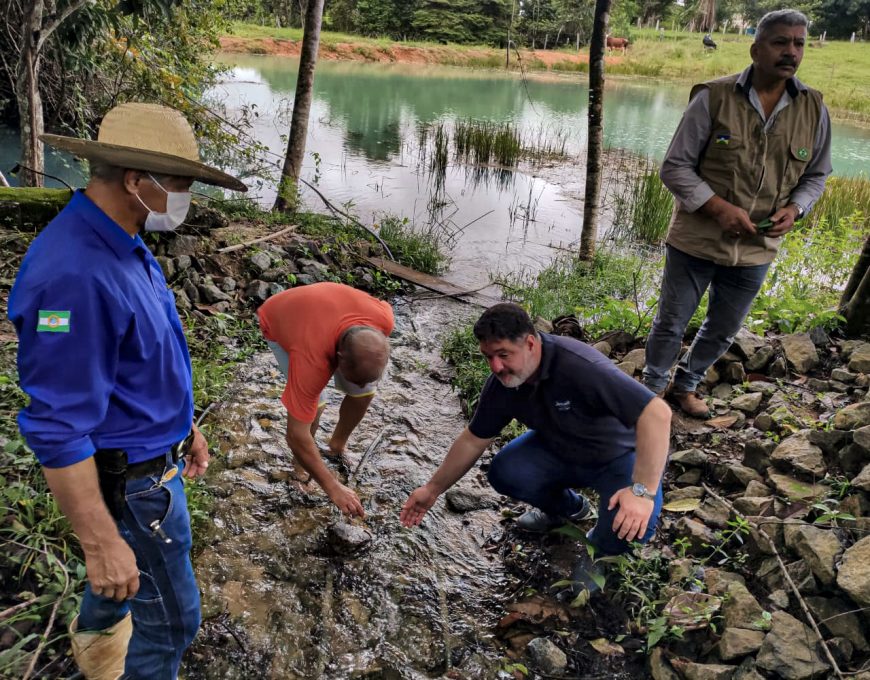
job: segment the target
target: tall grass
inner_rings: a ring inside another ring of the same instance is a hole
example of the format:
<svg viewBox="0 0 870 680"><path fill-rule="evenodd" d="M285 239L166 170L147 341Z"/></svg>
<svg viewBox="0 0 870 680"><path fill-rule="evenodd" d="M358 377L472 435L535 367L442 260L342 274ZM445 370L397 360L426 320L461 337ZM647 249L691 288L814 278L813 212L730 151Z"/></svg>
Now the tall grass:
<svg viewBox="0 0 870 680"><path fill-rule="evenodd" d="M400 263L418 271L432 275L437 275L443 272L448 262L448 258L444 251L445 245L445 238L442 231L435 225L423 230L416 230L410 223L408 219L390 215L385 215L380 222L379 235L388 246Z"/></svg>
<svg viewBox="0 0 870 680"><path fill-rule="evenodd" d="M673 196L660 179L658 166L652 159L643 158L638 162L620 166L627 171L619 174L615 179L617 187L613 201L614 211L614 219L609 235L617 241L630 241L656 245L663 242L668 229L674 205Z"/></svg>
<svg viewBox="0 0 870 680"><path fill-rule="evenodd" d="M870 230L870 179L864 176L857 177L832 177L828 179L825 190L819 200L810 212L806 221L810 225L814 227L824 224L831 225L837 225L844 219L853 217L856 213L861 213L860 221L866 232Z"/></svg>
<svg viewBox="0 0 870 680"><path fill-rule="evenodd" d="M457 160L481 165L496 164L508 167L515 167L522 155L523 147L519 132L513 124L476 120L457 120L454 125L454 147Z"/></svg>

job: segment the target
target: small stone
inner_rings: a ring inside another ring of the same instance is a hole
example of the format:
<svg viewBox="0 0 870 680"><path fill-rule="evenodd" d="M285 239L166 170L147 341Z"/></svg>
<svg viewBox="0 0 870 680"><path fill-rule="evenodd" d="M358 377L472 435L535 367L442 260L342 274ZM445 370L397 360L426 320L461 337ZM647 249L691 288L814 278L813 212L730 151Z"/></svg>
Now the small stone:
<svg viewBox="0 0 870 680"><path fill-rule="evenodd" d="M631 362L640 370L644 368L646 364L646 353L644 349L635 349L626 354L623 360Z"/></svg>
<svg viewBox="0 0 870 680"><path fill-rule="evenodd" d="M743 464L760 472L765 471L770 465L770 455L776 447L776 443L770 439L763 438L748 441L745 445L743 455Z"/></svg>
<svg viewBox="0 0 870 680"><path fill-rule="evenodd" d="M760 406L764 395L760 393L749 393L738 396L731 401L731 407L749 414L755 413Z"/></svg>
<svg viewBox="0 0 870 680"><path fill-rule="evenodd" d="M730 586L735 583L745 587L745 579L738 574L715 568L705 568L703 577L709 594L719 597L725 596Z"/></svg>
<svg viewBox="0 0 870 680"><path fill-rule="evenodd" d="M783 357L777 357L770 365L768 369L768 375L774 378L785 378L788 373L786 361Z"/></svg>
<svg viewBox="0 0 870 680"><path fill-rule="evenodd" d="M733 386L727 383L720 383L713 388L711 392L712 395L715 399L726 400L730 397L734 390Z"/></svg>
<svg viewBox="0 0 870 680"><path fill-rule="evenodd" d="M765 632L736 628L727 628L723 633L719 643L719 654L722 660L729 661L755 653L760 648L765 636Z"/></svg>
<svg viewBox="0 0 870 680"><path fill-rule="evenodd" d="M269 298L269 284L262 281L252 281L247 287L245 291L245 296L256 303L263 303Z"/></svg>
<svg viewBox="0 0 870 680"><path fill-rule="evenodd" d="M870 451L854 443L844 447L838 452L837 457L840 466L847 475L853 476L858 475L870 459Z"/></svg>
<svg viewBox="0 0 870 680"><path fill-rule="evenodd" d="M199 286L198 289L202 300L209 304L226 301L227 302L231 301L231 298L214 284L205 284Z"/></svg>
<svg viewBox="0 0 870 680"><path fill-rule="evenodd" d="M870 493L870 465L868 463L858 475L851 480L852 487L863 490L864 491Z"/></svg>
<svg viewBox="0 0 870 680"><path fill-rule="evenodd" d="M699 468L691 468L677 477L675 481L678 484L695 485L700 482L702 475L702 470Z"/></svg>
<svg viewBox="0 0 870 680"><path fill-rule="evenodd" d="M324 281L329 279L329 268L324 264L315 260L303 258L297 261L297 263L302 273L313 277L316 281Z"/></svg>
<svg viewBox="0 0 870 680"><path fill-rule="evenodd" d="M164 278L169 281L175 276L176 270L173 260L164 256L154 257L163 273Z"/></svg>
<svg viewBox="0 0 870 680"><path fill-rule="evenodd" d="M714 466L714 473L721 484L727 486L745 488L751 480L762 481L760 474L755 470L749 467L736 463L718 464Z"/></svg>
<svg viewBox="0 0 870 680"><path fill-rule="evenodd" d="M730 517L730 508L722 501L713 497L709 497L694 511L694 515L708 526L724 529Z"/></svg>
<svg viewBox="0 0 870 680"><path fill-rule="evenodd" d="M632 362L628 361L623 361L616 364L616 367L627 375L629 376L633 376L637 369L636 365Z"/></svg>
<svg viewBox="0 0 870 680"><path fill-rule="evenodd" d="M681 662L678 666L684 680L732 680L733 674L737 667L718 664L703 664L692 662Z"/></svg>
<svg viewBox="0 0 870 680"><path fill-rule="evenodd" d="M765 347L764 339L749 331L745 328L741 328L734 337L734 340L729 350L735 353L742 359L748 359Z"/></svg>
<svg viewBox="0 0 870 680"><path fill-rule="evenodd" d="M739 384L745 382L746 378L745 370L742 363L738 362L733 362L726 365L723 374L723 379L733 384Z"/></svg>
<svg viewBox="0 0 870 680"><path fill-rule="evenodd" d="M709 455L699 449L692 448L679 451L671 454L670 462L687 467L703 467L708 463Z"/></svg>
<svg viewBox="0 0 870 680"><path fill-rule="evenodd" d="M853 430L853 442L866 450L870 451L870 425Z"/></svg>
<svg viewBox="0 0 870 680"><path fill-rule="evenodd" d="M771 455L771 462L778 468L786 471L792 469L800 473L819 478L824 477L827 471L822 450L808 441L808 433L804 431L789 437L776 448Z"/></svg>
<svg viewBox="0 0 870 680"><path fill-rule="evenodd" d="M328 529L328 541L331 547L340 555L347 556L352 555L357 553L371 543L373 536L371 532L362 527L342 521L339 521L330 525Z"/></svg>
<svg viewBox="0 0 870 680"><path fill-rule="evenodd" d="M848 384L855 382L857 375L843 368L836 368L831 371L831 379L837 381Z"/></svg>
<svg viewBox="0 0 870 680"><path fill-rule="evenodd" d="M732 680L765 680L767 679L756 670L754 657L748 657L740 664L732 677Z"/></svg>
<svg viewBox="0 0 870 680"><path fill-rule="evenodd" d="M848 366L850 370L859 373L870 373L870 343L862 343L850 353Z"/></svg>
<svg viewBox="0 0 870 680"><path fill-rule="evenodd" d="M834 428L841 430L855 430L865 426L870 425L870 402L860 402L845 407L836 414L833 421Z"/></svg>
<svg viewBox="0 0 870 680"><path fill-rule="evenodd" d="M197 287L193 282L189 280L185 280L183 284L182 289L187 297L191 303L195 303L199 302L200 298L199 291Z"/></svg>
<svg viewBox="0 0 870 680"><path fill-rule="evenodd" d="M765 497L755 497L747 495L736 499L733 503L735 510L743 515L758 516L763 516L769 514L774 504L774 500L771 496Z"/></svg>
<svg viewBox="0 0 870 680"><path fill-rule="evenodd" d="M815 326L809 330L809 335L810 339L816 347L826 347L831 343L831 339L822 326Z"/></svg>
<svg viewBox="0 0 870 680"><path fill-rule="evenodd" d="M191 257L187 255L181 255L173 259L173 261L176 273L179 274L189 269L192 265L193 261Z"/></svg>
<svg viewBox="0 0 870 680"><path fill-rule="evenodd" d="M653 680L679 680L679 676L672 668L670 664L667 660L663 652L661 647L655 647L652 652L649 658L649 664L650 674Z"/></svg>
<svg viewBox="0 0 870 680"><path fill-rule="evenodd" d="M762 413L755 418L754 423L755 428L763 432L769 432L773 430L775 426L775 424L771 416L766 413Z"/></svg>
<svg viewBox="0 0 870 680"><path fill-rule="evenodd" d="M826 586L833 584L836 576L836 563L843 549L835 533L829 530L807 525L799 524L785 526L785 535L786 545L805 561L815 576Z"/></svg>
<svg viewBox="0 0 870 680"><path fill-rule="evenodd" d="M540 670L549 675L559 675L567 668L567 657L563 651L551 641L545 638L534 638L528 645L528 650L532 659Z"/></svg>
<svg viewBox="0 0 870 680"><path fill-rule="evenodd" d="M489 491L483 489L467 488L460 486L454 486L446 492L445 499L448 507L454 512L459 513L463 513L475 510L493 507L497 504L497 497Z"/></svg>
<svg viewBox="0 0 870 680"><path fill-rule="evenodd" d="M758 498L771 496L771 490L763 483L753 480L748 483L744 495Z"/></svg>
<svg viewBox="0 0 870 680"><path fill-rule="evenodd" d="M703 498L705 492L703 488L696 486L689 486L684 488L674 489L667 492L664 497L665 502L668 503L679 500L699 498L697 499Z"/></svg>
<svg viewBox="0 0 870 680"><path fill-rule="evenodd" d="M228 276L222 277L218 285L222 291L229 293L235 291L237 287L237 282L233 277Z"/></svg>
<svg viewBox="0 0 870 680"><path fill-rule="evenodd" d="M263 251L257 251L248 258L248 263L252 271L254 271L255 275L259 275L266 271L271 267L272 259L268 253Z"/></svg>
<svg viewBox="0 0 870 680"><path fill-rule="evenodd" d="M809 565L804 560L797 560L786 565L786 569L801 594L806 595L813 594L818 591L818 585ZM782 583L783 587L785 587L785 583Z"/></svg>
<svg viewBox="0 0 870 680"><path fill-rule="evenodd" d="M284 291L285 287L278 283L274 282L272 283L268 283L268 293L269 297L270 297Z"/></svg>
<svg viewBox="0 0 870 680"><path fill-rule="evenodd" d="M167 254L171 257L178 257L183 255L190 256L196 255L199 250L199 240L196 236L188 235L176 234L168 245L167 250Z"/></svg>
<svg viewBox="0 0 870 680"><path fill-rule="evenodd" d="M717 370L715 366L710 366L707 370L705 374L704 381L707 386L713 386L720 382L721 378L719 371Z"/></svg>
<svg viewBox="0 0 870 680"><path fill-rule="evenodd" d="M804 598L810 610L822 629L832 636L843 637L851 641L855 648L863 652L870 651L870 644L863 632L861 621L856 613L852 611L852 607L843 600L837 597L828 598L815 596Z"/></svg>
<svg viewBox="0 0 870 680"><path fill-rule="evenodd" d="M793 501L810 501L826 495L826 491L829 487L818 484L800 481L787 475L778 473L770 469L768 472L768 477L773 487L776 494Z"/></svg>
<svg viewBox="0 0 870 680"><path fill-rule="evenodd" d="M810 378L807 380L806 387L814 393L822 393L826 392L830 390L830 381L814 378Z"/></svg>
<svg viewBox="0 0 870 680"><path fill-rule="evenodd" d="M773 383L763 380L755 380L749 382L747 385L747 391L754 393L758 392L767 397L772 397L778 390L777 386Z"/></svg>
<svg viewBox="0 0 870 680"><path fill-rule="evenodd" d="M599 341L592 345L592 347L602 353L604 356L609 357L612 351L612 347L608 342L604 341Z"/></svg>
<svg viewBox="0 0 870 680"><path fill-rule="evenodd" d="M826 641L826 643L837 665L841 667L847 665L851 659L854 653L854 645L850 640L840 637L835 637Z"/></svg>
<svg viewBox="0 0 870 680"><path fill-rule="evenodd" d="M772 606L779 610L786 610L790 605L790 601L789 594L783 589L778 589L771 592L768 598Z"/></svg>
<svg viewBox="0 0 870 680"><path fill-rule="evenodd" d="M674 524L674 530L679 536L683 536L688 539L693 550L698 550L703 549L704 545L713 545L717 543L716 534L706 526L698 520L687 517L682 517Z"/></svg>
<svg viewBox="0 0 870 680"><path fill-rule="evenodd" d="M695 568L694 561L690 558L673 559L668 565L669 583L675 584L692 577L695 572Z"/></svg>
<svg viewBox="0 0 870 680"><path fill-rule="evenodd" d="M870 536L866 536L845 551L836 579L838 586L843 590L861 607L870 607Z"/></svg>
<svg viewBox="0 0 870 680"><path fill-rule="evenodd" d="M731 583L727 589L727 594L722 609L726 628L741 628L753 630L762 630L765 626L762 608L755 598L743 584L737 583Z"/></svg>
<svg viewBox="0 0 870 680"><path fill-rule="evenodd" d="M764 346L757 351L746 361L745 366L748 371L753 372L760 372L764 370L773 358L775 354L775 350L769 346Z"/></svg>
<svg viewBox="0 0 870 680"><path fill-rule="evenodd" d="M774 554L774 547L778 550L784 550L784 544L782 522L773 516L767 517L758 517L746 515L748 521L757 523L762 522L758 528L751 526L749 534L749 541L756 551L763 554ZM773 567L778 569L778 564L774 560Z"/></svg>
<svg viewBox="0 0 870 680"><path fill-rule="evenodd" d="M808 441L812 444L819 447L827 455L832 456L845 444L847 437L847 433L840 430L810 430L807 437Z"/></svg>
<svg viewBox="0 0 870 680"><path fill-rule="evenodd" d="M810 678L827 676L829 665L817 651L815 634L809 627L785 612L773 612L770 631L765 638L756 658L756 666L774 673L786 680L805 680Z"/></svg>
<svg viewBox="0 0 870 680"><path fill-rule="evenodd" d="M781 338L784 353L789 364L793 367L795 371L802 374L807 372L814 368L819 362L819 356L816 348L808 334L804 333L796 333L798 334L787 335Z"/></svg>
<svg viewBox="0 0 870 680"><path fill-rule="evenodd" d="M840 345L841 355L844 360L848 360L854 351L868 344L866 341L860 340L845 340Z"/></svg>

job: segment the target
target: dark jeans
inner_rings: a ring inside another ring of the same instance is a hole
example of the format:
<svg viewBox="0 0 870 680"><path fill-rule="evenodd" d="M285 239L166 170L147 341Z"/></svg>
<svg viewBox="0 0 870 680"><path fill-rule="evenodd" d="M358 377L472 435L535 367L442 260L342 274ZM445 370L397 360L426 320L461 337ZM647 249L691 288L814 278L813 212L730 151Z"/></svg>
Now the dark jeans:
<svg viewBox="0 0 870 680"><path fill-rule="evenodd" d="M600 465L586 465L560 456L551 451L536 431L529 431L506 445L493 459L488 475L489 480L494 489L500 493L533 505L551 515L566 517L579 511L581 503L579 496L571 487L586 487L594 489L599 495L599 519L589 536L591 543L603 554L617 554L627 551L629 544L617 536L611 528L619 507L608 510L609 499L617 490L631 486L635 457L634 451ZM640 542L647 542L654 534L662 503L662 491L659 483L652 514L649 520L647 530Z"/></svg>
<svg viewBox="0 0 870 680"><path fill-rule="evenodd" d="M674 373L673 386L680 391L694 391L706 372L730 347L763 283L770 264L736 267L720 265L689 255L671 246L667 246L666 262L657 313L646 346L646 366L643 373L645 385L654 392L660 393L668 386L671 369L679 356L685 331L705 292L709 288L709 301L707 315L690 348L680 361Z"/></svg>
<svg viewBox="0 0 870 680"><path fill-rule="evenodd" d="M122 520L117 523L119 532L135 553L141 586L133 599L120 603L93 593L87 584L79 615L79 630L103 630L110 627L132 610L133 633L129 643L125 666L124 679L175 680L182 655L193 639L200 625L200 598L189 555L191 544L190 522L181 475L184 461L180 461L178 475L161 486L157 476L128 481L126 492L127 505ZM149 525L159 519L162 534L153 532Z"/></svg>

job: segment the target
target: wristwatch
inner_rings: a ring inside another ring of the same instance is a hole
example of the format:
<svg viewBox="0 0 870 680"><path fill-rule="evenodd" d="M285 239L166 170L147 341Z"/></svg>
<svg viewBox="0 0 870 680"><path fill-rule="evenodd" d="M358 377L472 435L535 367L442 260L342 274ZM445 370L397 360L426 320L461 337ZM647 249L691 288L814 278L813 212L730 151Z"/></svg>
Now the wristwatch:
<svg viewBox="0 0 870 680"><path fill-rule="evenodd" d="M797 222L805 217L806 212L802 205L796 202L792 201L792 205L797 209L797 214L794 221Z"/></svg>
<svg viewBox="0 0 870 680"><path fill-rule="evenodd" d="M652 493L650 493L645 485L639 482L634 482L630 488L632 493L636 496L646 498L655 501L656 495Z"/></svg>

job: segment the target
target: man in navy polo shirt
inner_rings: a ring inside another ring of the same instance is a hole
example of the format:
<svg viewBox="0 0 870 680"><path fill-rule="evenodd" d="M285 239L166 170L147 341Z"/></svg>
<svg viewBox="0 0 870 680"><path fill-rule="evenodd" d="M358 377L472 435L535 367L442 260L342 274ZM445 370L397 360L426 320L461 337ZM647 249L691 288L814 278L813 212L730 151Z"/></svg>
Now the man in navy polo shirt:
<svg viewBox="0 0 870 680"><path fill-rule="evenodd" d="M445 459L428 483L413 492L401 511L401 522L406 526L417 525L440 494L458 481L513 418L530 430L507 445L494 457L487 477L497 491L534 506L516 522L524 530L545 532L570 520L582 520L594 515L586 498L574 491L574 487L590 487L599 494L598 521L587 537L600 554L617 554L627 550L631 541L646 542L653 536L662 501L661 481L668 454L671 410L663 400L615 367L605 356L580 341L537 332L525 311L514 303L501 303L484 312L473 329L492 372L483 389L472 421L453 443ZM595 589L595 581L582 571L574 575L586 588Z"/></svg>
<svg viewBox="0 0 870 680"><path fill-rule="evenodd" d="M9 300L9 316L19 336L18 367L21 387L31 399L19 416L19 428L40 462L51 491L78 536L84 553L88 579L79 616L71 623L73 653L88 680L140 679L174 680L183 654L200 625L199 594L189 557L192 536L181 475L193 477L206 471L209 457L207 443L193 424L192 366L173 298L159 267L138 233L143 229L167 231L182 223L190 203L189 189L194 179L243 190L239 181L200 163L193 131L180 112L153 104L124 104L105 115L97 142L45 135L46 142L91 160L91 181L36 238L24 258Z"/></svg>

